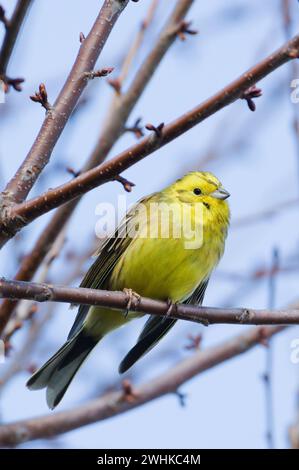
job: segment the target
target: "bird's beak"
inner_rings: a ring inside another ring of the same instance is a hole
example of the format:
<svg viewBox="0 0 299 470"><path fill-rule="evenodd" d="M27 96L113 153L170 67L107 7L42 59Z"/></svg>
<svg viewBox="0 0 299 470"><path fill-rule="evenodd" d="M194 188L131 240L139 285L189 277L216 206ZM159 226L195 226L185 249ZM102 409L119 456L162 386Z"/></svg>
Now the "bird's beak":
<svg viewBox="0 0 299 470"><path fill-rule="evenodd" d="M230 193L226 190L224 188L220 187L209 195L217 199L223 200L227 199L230 195Z"/></svg>

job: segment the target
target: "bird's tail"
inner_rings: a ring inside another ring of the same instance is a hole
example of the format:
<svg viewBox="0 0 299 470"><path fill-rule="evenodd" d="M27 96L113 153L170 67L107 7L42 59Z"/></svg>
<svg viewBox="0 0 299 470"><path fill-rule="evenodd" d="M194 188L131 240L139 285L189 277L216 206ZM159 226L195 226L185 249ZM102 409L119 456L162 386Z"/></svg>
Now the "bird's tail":
<svg viewBox="0 0 299 470"><path fill-rule="evenodd" d="M27 383L27 387L31 390L35 390L47 388L46 398L48 406L52 409L59 404L78 369L97 343L102 338L94 338L88 335L81 329L75 336L70 339L39 369L33 374Z"/></svg>

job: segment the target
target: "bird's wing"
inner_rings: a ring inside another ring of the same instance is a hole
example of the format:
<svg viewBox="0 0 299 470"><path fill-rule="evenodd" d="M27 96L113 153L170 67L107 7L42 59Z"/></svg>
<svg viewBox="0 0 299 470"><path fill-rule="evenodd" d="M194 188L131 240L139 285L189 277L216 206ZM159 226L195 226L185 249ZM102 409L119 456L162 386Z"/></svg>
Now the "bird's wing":
<svg viewBox="0 0 299 470"><path fill-rule="evenodd" d="M135 346L129 351L120 364L119 368L119 372L122 373L126 372L134 363L148 352L160 341L176 322L177 320L165 317L160 317L156 315L151 315L146 322ZM183 303L187 304L200 305L202 304L205 292L209 279L208 279L199 284L199 285L191 295Z"/></svg>
<svg viewBox="0 0 299 470"><path fill-rule="evenodd" d="M126 372L134 363L152 349L172 327L175 324L176 320L174 319L162 317L162 318L155 316L150 316L146 323L144 328L141 333L136 344L127 354L121 362L119 366L119 372L122 373Z"/></svg>
<svg viewBox="0 0 299 470"><path fill-rule="evenodd" d="M119 259L133 240L133 238L126 235L127 224L134 219L134 218L138 204L145 203L155 195L150 195L138 202L125 216L116 230L111 236L107 238L101 246L96 252L94 256L97 256L96 260L91 266L82 281L80 287L96 289L104 288L106 282ZM80 305L78 311L76 318L68 336L68 339L72 338L80 329L88 313L90 306Z"/></svg>

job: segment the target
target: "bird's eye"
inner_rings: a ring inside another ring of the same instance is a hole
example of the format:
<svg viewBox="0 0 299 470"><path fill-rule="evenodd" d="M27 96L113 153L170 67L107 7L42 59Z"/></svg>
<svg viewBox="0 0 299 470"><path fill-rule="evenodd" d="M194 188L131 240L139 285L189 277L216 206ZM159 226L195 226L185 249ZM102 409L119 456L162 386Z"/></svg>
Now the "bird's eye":
<svg viewBox="0 0 299 470"><path fill-rule="evenodd" d="M193 191L195 195L200 195L202 192L200 188L195 188Z"/></svg>

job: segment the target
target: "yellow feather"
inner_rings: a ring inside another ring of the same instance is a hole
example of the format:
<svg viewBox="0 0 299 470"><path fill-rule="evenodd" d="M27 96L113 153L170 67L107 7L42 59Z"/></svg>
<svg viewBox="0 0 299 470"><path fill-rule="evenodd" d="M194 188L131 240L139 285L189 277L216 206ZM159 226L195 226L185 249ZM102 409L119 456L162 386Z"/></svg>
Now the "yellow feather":
<svg viewBox="0 0 299 470"><path fill-rule="evenodd" d="M104 287L111 290L121 290L129 288L143 296L161 300L170 299L174 302L183 301L190 296L200 283L207 279L223 254L226 235L229 222L229 208L226 201L213 197L212 193L222 185L212 173L202 172L192 172L162 191L143 200L134 208L135 214L129 213L130 227L135 224L140 227L138 234L130 240L125 239L126 248L120 256L106 282ZM126 319L122 312L93 307L89 311L84 323L88 333L99 337L135 318L136 314L129 314ZM184 234L180 238L176 238L170 229L168 238L166 233L167 227L163 227L163 217L170 214L170 226L177 228L181 222L184 210L191 213L191 226L202 231L202 242L198 248L185 248L189 240ZM154 239L150 237L150 231L152 227L157 227L160 232ZM200 188L201 195L194 194L194 188ZM150 209L154 206L162 203L162 209ZM169 211L170 207L174 208L173 212ZM201 209L196 212L197 205Z"/></svg>
<svg viewBox="0 0 299 470"><path fill-rule="evenodd" d="M129 212L118 231L122 237L110 237L102 246L97 258L82 281L81 286L99 289L123 290L124 288L131 289L141 295L162 300L170 299L174 302L180 301L201 303L209 277L222 255L229 222L229 209L225 199L229 196L215 176L205 172L192 172L163 190L144 199ZM96 307L80 306L77 317L64 346L37 371L30 378L27 385L32 389L47 388L47 402L50 408L54 408L61 400L78 369L99 340L109 332L123 325L138 315L130 311L126 317L123 312ZM175 320L168 318L149 317L136 345L131 349L122 361L119 367L121 374L127 370L162 338L174 324Z"/></svg>

